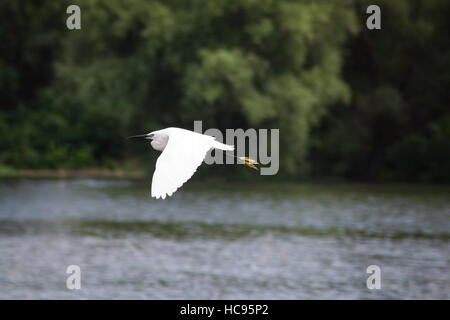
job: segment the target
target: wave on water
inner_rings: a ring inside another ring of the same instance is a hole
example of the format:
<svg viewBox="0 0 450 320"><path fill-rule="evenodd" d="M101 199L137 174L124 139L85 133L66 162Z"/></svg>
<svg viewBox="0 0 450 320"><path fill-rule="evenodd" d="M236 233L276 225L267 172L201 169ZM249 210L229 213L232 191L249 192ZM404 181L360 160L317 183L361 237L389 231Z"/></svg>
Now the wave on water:
<svg viewBox="0 0 450 320"><path fill-rule="evenodd" d="M231 240L246 237L258 237L271 233L275 235L294 235L310 237L359 238L383 238L395 240L410 239L450 240L450 233L427 233L420 231L394 231L390 230L382 232L359 229L340 228L336 227L327 229L310 226L257 225L224 223L208 223L196 221L141 221L137 220L131 221L125 221L94 219L67 219L63 220L25 220L21 221L7 220L0 220L0 236L14 236L56 233L61 234L102 237L125 237L131 234L140 235L148 235L159 238L184 239L188 238L225 239Z"/></svg>

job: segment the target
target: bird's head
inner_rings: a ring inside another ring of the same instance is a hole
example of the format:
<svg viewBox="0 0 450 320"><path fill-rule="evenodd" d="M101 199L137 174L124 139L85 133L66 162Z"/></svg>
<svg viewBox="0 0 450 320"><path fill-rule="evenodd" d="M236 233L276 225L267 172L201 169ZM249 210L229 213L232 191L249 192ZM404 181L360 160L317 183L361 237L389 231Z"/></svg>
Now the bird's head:
<svg viewBox="0 0 450 320"><path fill-rule="evenodd" d="M151 140L151 145L154 149L162 152L167 144L169 136L166 134L161 130L157 131L154 131L147 134L137 135L131 136L127 138L142 138L147 140Z"/></svg>

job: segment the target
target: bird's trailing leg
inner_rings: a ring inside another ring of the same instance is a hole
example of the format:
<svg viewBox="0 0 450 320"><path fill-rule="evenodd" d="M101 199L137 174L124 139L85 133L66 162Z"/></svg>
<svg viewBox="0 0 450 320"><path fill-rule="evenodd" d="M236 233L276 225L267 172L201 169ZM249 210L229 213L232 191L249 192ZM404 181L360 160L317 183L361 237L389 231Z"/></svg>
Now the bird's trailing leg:
<svg viewBox="0 0 450 320"><path fill-rule="evenodd" d="M244 162L245 165L256 170L259 170L257 166L256 165L260 164L256 161L250 158L246 157L239 157L240 160Z"/></svg>
<svg viewBox="0 0 450 320"><path fill-rule="evenodd" d="M226 156L233 157L237 159L247 166L256 170L259 170L257 166L260 164L256 161L250 158L246 157L239 157L225 153Z"/></svg>
<svg viewBox="0 0 450 320"><path fill-rule="evenodd" d="M257 166L255 166L260 164L256 161L250 158L246 157L238 157L239 160L243 161L245 165L256 170L259 170Z"/></svg>

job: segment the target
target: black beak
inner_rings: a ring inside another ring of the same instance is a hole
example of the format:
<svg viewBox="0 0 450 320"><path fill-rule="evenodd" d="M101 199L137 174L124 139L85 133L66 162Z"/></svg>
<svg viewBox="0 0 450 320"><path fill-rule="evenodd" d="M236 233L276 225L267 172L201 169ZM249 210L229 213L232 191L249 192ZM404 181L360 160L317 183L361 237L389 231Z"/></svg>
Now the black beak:
<svg viewBox="0 0 450 320"><path fill-rule="evenodd" d="M137 138L146 138L147 136L147 134L141 134L143 135L138 135L130 136L126 139Z"/></svg>

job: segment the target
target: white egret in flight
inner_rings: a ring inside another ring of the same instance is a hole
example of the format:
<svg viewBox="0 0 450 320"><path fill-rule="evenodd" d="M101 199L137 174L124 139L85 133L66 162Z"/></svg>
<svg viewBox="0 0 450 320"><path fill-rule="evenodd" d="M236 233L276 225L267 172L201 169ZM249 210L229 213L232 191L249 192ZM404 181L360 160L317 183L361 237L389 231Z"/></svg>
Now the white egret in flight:
<svg viewBox="0 0 450 320"><path fill-rule="evenodd" d="M188 180L189 180L203 161L208 151L214 148L226 151L234 151L234 146L227 145L216 141L214 137L202 134L192 131L179 128L171 127L164 129L151 132L147 134L132 136L128 138L142 138L152 140L151 145L155 150L162 151L162 153L157 160L155 169L152 180L151 193L152 197L165 199L166 195L170 196ZM256 161L246 157L236 157L246 165L255 169L258 163Z"/></svg>

